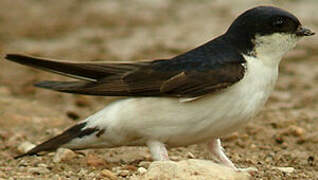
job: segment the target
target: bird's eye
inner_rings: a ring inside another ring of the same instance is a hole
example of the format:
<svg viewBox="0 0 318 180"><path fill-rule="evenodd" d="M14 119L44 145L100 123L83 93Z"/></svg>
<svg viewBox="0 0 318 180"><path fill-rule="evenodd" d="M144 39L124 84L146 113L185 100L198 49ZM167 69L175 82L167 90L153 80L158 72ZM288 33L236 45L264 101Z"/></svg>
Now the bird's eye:
<svg viewBox="0 0 318 180"><path fill-rule="evenodd" d="M273 25L274 27L278 27L278 28L282 27L284 23L284 19L280 17L281 18L277 18L277 19L273 21Z"/></svg>

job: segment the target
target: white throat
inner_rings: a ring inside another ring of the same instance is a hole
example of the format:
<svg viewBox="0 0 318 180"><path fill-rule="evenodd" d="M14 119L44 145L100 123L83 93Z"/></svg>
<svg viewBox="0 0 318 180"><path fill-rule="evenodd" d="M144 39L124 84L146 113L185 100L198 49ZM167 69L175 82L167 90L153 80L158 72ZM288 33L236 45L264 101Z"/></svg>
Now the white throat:
<svg viewBox="0 0 318 180"><path fill-rule="evenodd" d="M253 52L257 59L261 59L263 61L264 65L274 66L278 66L283 56L290 50L296 46L296 44L300 39L300 37L295 36L297 35L282 33L274 33L274 34L263 36L256 36L254 41L255 45L254 52Z"/></svg>

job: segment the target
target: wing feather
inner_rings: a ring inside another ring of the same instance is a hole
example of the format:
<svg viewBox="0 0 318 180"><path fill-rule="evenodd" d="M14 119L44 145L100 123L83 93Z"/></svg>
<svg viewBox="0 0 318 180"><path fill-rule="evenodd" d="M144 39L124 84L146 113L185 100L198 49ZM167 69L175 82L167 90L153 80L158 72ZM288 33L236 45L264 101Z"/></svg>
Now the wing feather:
<svg viewBox="0 0 318 180"><path fill-rule="evenodd" d="M245 69L240 61L229 61L228 63L218 64L214 63L212 67L195 67L202 64L196 63L187 64L183 62L176 63L174 59L168 60L160 60L138 63L75 63L60 61L49 60L41 58L32 57L21 55L6 55L7 59L26 65L49 71L58 73L85 80L92 79L88 81L75 81L67 82L45 81L36 84L37 87L45 88L63 92L91 95L110 96L134 96L138 97L153 96L163 96L189 98L198 97L230 86L242 79L244 75ZM164 63L163 68L157 68L160 63Z"/></svg>

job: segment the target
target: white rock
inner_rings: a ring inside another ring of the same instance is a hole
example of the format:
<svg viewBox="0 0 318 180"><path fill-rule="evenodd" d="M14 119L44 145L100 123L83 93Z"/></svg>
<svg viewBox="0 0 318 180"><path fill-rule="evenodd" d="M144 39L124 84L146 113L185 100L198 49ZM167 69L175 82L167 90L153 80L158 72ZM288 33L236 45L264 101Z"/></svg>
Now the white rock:
<svg viewBox="0 0 318 180"><path fill-rule="evenodd" d="M159 161L153 162L150 166L148 170L144 175L140 175L132 178L134 180L165 179L184 180L182 179L193 180L205 179L222 180L246 180L250 179L250 174L246 172L237 172L230 168L220 165L208 160L189 159L191 160L185 160L177 162L169 161Z"/></svg>
<svg viewBox="0 0 318 180"><path fill-rule="evenodd" d="M273 167L273 169L276 169L281 171L282 172L286 173L290 173L294 172L295 168L291 167Z"/></svg>
<svg viewBox="0 0 318 180"><path fill-rule="evenodd" d="M146 173L147 171L147 169L143 167L139 167L137 170L138 174L142 175Z"/></svg>
<svg viewBox="0 0 318 180"><path fill-rule="evenodd" d="M21 153L25 153L29 151L31 149L35 147L36 146L28 141L26 141L24 142L18 146L17 150Z"/></svg>
<svg viewBox="0 0 318 180"><path fill-rule="evenodd" d="M73 159L76 155L72 150L64 148L59 148L56 153L53 159L53 162L57 163L63 161L65 161Z"/></svg>

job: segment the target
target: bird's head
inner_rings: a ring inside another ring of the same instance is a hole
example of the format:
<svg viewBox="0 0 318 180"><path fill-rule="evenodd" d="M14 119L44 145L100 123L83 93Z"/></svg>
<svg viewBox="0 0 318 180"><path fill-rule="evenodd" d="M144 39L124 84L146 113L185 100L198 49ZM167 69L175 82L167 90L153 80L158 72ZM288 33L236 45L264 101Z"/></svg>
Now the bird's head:
<svg viewBox="0 0 318 180"><path fill-rule="evenodd" d="M290 13L282 9L270 6L260 6L248 10L242 14L238 17L236 19L229 28L225 35L226 38L233 42L234 46L242 51L246 55L252 55L258 57L270 57L267 59L276 59L279 61L286 52L294 47L298 41L301 37L314 35L315 33L310 30L303 27L297 17Z"/></svg>

